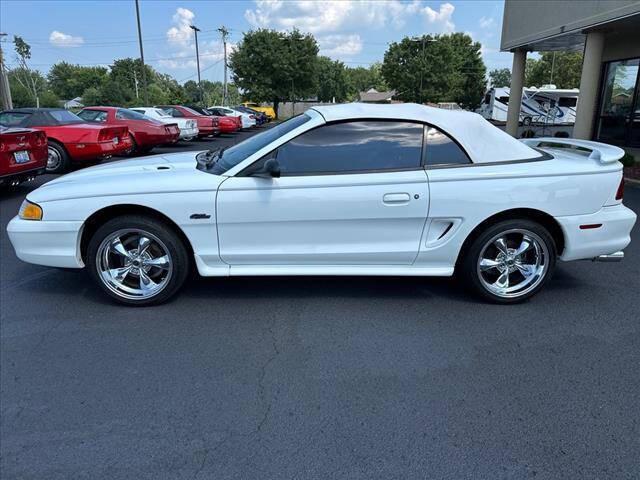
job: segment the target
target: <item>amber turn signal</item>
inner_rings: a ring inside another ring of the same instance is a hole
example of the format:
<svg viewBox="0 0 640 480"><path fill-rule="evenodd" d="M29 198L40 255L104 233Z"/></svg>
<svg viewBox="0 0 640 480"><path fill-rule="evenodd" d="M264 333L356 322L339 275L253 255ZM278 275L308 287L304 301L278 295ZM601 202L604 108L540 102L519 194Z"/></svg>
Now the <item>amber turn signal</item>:
<svg viewBox="0 0 640 480"><path fill-rule="evenodd" d="M42 208L38 205L27 200L24 200L20 208L19 213L19 218L26 220L42 220L43 214Z"/></svg>

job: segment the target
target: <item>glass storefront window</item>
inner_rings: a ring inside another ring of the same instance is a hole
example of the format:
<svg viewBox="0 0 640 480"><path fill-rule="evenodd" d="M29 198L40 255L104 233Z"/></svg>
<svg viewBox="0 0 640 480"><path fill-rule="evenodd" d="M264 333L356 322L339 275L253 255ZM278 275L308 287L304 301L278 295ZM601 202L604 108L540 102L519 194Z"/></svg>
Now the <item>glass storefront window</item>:
<svg viewBox="0 0 640 480"><path fill-rule="evenodd" d="M638 75L640 67L640 58L611 62L606 65L598 122L597 139L600 141L622 145L633 145L640 142L640 136L637 130L640 126L640 116L638 110Z"/></svg>

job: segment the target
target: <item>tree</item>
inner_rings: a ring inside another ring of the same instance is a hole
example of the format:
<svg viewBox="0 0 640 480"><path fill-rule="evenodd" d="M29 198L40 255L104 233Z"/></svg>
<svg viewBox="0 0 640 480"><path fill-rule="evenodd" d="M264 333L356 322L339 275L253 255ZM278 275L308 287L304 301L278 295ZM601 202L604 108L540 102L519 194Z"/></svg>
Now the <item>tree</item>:
<svg viewBox="0 0 640 480"><path fill-rule="evenodd" d="M14 71L14 79L19 83L32 99L36 107L40 107L39 95L46 86L46 82L42 83L37 81L41 75L37 72L30 69L27 61L31 59L31 46L23 40L20 36L14 36L14 47L16 54L16 59L18 63L18 67Z"/></svg>
<svg viewBox="0 0 640 480"><path fill-rule="evenodd" d="M357 98L359 92L365 91L374 88L379 91L384 91L389 88L384 79L381 72L382 66L380 63L375 63L367 68L363 67L349 68L346 69L346 73L348 84L348 99L353 100Z"/></svg>
<svg viewBox="0 0 640 480"><path fill-rule="evenodd" d="M81 95L87 88L92 87L99 88L108 78L108 70L103 67L89 67L70 64L66 62L60 62L52 66L47 76L50 88L58 96L65 99L72 99Z"/></svg>
<svg viewBox="0 0 640 480"><path fill-rule="evenodd" d="M385 53L382 68L383 77L392 89L396 90L396 95L400 100L418 102L456 102L465 108L475 108L480 102L484 93L486 68L481 56L481 45L465 33L455 33L454 34L433 36L427 35L417 39L405 37L401 42L391 44Z"/></svg>
<svg viewBox="0 0 640 480"><path fill-rule="evenodd" d="M500 69L495 69L490 71L488 75L490 80L491 87L509 87L511 83L511 71L507 68Z"/></svg>
<svg viewBox="0 0 640 480"><path fill-rule="evenodd" d="M318 77L319 81L317 97L320 102L330 102L335 100L337 102L343 102L347 99L349 91L349 81L345 67L343 63L339 61L334 61L327 57L323 56L318 58Z"/></svg>
<svg viewBox="0 0 640 480"><path fill-rule="evenodd" d="M546 84L553 84L562 89L579 88L582 65L582 54L578 52L542 52L539 59L527 59L525 74L525 82L526 86L535 86L540 87Z"/></svg>
<svg viewBox="0 0 640 480"><path fill-rule="evenodd" d="M233 73L233 82L243 90L245 98L258 102L271 101L277 114L278 104L285 99L293 100L315 94L318 45L312 35L302 35L297 29L287 33L264 29L247 32L230 57L229 65Z"/></svg>

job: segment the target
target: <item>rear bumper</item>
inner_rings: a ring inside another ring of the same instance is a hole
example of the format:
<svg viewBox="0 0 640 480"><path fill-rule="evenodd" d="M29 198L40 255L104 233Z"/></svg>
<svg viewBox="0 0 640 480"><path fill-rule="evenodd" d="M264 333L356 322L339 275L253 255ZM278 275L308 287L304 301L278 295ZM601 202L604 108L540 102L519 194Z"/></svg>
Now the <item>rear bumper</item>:
<svg viewBox="0 0 640 480"><path fill-rule="evenodd" d="M199 130L196 126L195 128L181 129L180 132L180 139L191 138L195 137L199 135Z"/></svg>
<svg viewBox="0 0 640 480"><path fill-rule="evenodd" d="M624 249L630 242L630 233L636 221L636 214L620 203L619 205L604 207L594 214L559 217L555 217L562 229L565 239L565 248L559 259L566 261L585 259L594 259L603 255L614 254ZM598 226L595 228L579 228L582 226Z"/></svg>
<svg viewBox="0 0 640 480"><path fill-rule="evenodd" d="M106 158L115 155L123 154L131 150L133 144L128 136L124 139L120 139L119 143L115 144L111 141L88 143L64 144L69 154L72 161L85 161Z"/></svg>
<svg viewBox="0 0 640 480"><path fill-rule="evenodd" d="M47 171L45 166L38 166L34 168L32 164L30 167L23 170L13 171L7 174L0 176L0 186L7 185L16 185L25 181L32 180L35 176L43 174Z"/></svg>
<svg viewBox="0 0 640 480"><path fill-rule="evenodd" d="M80 268L84 266L79 254L79 241L82 222L78 221L73 222L53 221L37 221L23 220L16 216L9 223L7 230L8 235L18 258L26 262L41 265L66 268Z"/></svg>

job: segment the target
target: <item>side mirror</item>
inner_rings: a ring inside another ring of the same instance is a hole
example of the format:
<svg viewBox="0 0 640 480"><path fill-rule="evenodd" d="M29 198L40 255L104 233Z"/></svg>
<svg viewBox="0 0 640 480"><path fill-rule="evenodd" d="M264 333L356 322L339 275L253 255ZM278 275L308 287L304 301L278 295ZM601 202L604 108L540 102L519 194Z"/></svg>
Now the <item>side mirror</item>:
<svg viewBox="0 0 640 480"><path fill-rule="evenodd" d="M271 158L265 162L260 173L264 174L264 176L275 178L280 178L280 165L275 158Z"/></svg>

